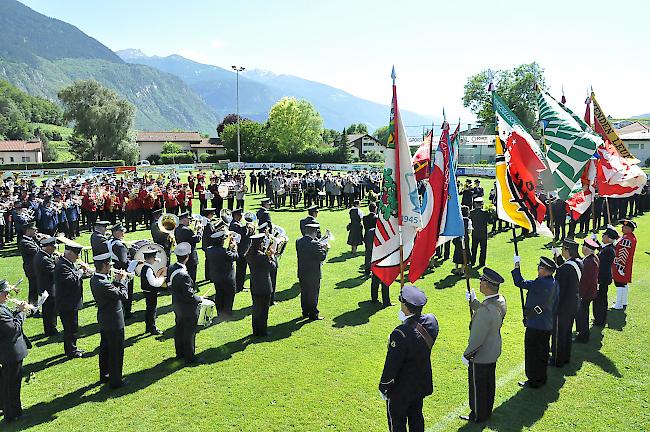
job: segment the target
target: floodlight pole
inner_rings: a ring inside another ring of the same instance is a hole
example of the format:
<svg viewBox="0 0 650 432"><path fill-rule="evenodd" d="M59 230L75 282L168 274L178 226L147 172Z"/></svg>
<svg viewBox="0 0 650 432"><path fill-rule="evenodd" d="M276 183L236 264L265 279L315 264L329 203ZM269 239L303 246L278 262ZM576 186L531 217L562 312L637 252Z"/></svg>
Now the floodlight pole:
<svg viewBox="0 0 650 432"><path fill-rule="evenodd" d="M239 164L241 161L241 153L240 132L240 126L239 103L239 72L245 71L245 68L240 66L234 66L233 64L232 68L236 73L236 104L237 126L237 160Z"/></svg>

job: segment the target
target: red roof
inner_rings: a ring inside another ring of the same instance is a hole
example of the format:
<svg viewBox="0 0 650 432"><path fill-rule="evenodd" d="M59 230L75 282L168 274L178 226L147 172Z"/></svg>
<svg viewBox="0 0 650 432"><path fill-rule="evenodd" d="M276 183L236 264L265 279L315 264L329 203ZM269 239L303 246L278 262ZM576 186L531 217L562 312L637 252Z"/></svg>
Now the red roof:
<svg viewBox="0 0 650 432"><path fill-rule="evenodd" d="M0 141L0 152L5 152L40 151L42 150L42 143L39 141L28 141L12 140L10 141Z"/></svg>
<svg viewBox="0 0 650 432"><path fill-rule="evenodd" d="M202 138L199 132L137 132L136 138L136 142L200 142Z"/></svg>

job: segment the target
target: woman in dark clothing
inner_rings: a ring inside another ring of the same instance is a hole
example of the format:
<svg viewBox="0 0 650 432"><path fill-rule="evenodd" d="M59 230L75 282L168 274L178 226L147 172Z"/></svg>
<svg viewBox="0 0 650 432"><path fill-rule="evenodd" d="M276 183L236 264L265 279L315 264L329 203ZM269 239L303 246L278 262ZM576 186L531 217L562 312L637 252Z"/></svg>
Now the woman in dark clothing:
<svg viewBox="0 0 650 432"><path fill-rule="evenodd" d="M352 246L352 254L356 254L357 247L363 243L363 229L362 222L363 214L359 207L360 203L360 200L355 200L352 207L349 212L350 220L348 227L349 231L347 244Z"/></svg>
<svg viewBox="0 0 650 432"><path fill-rule="evenodd" d="M453 260L455 267L452 273L457 274L463 274L462 266L464 262L462 239L459 237L453 239L454 249ZM465 206L461 206L461 211L463 218L465 234L464 238L467 256L467 262L471 262L470 251L466 248L469 243L469 234L472 230L471 221L469 217L469 207Z"/></svg>
<svg viewBox="0 0 650 432"><path fill-rule="evenodd" d="M266 237L264 234L258 234L251 237L251 245L246 255L246 259L250 269L250 289L252 300L252 326L253 336L267 336L267 329L268 313L271 301L271 297L273 292L271 274L275 267L275 262L271 256L267 255L264 241Z"/></svg>

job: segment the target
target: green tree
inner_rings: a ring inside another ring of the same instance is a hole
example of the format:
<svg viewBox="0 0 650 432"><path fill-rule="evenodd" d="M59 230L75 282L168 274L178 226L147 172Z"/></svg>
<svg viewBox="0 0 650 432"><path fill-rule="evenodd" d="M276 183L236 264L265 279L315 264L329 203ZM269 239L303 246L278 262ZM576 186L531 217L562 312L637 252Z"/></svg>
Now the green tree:
<svg viewBox="0 0 650 432"><path fill-rule="evenodd" d="M362 123L356 124L352 123L346 130L348 134L367 134L368 132L367 125L366 125Z"/></svg>
<svg viewBox="0 0 650 432"><path fill-rule="evenodd" d="M362 160L368 162L383 162L384 160L383 154L377 151L372 150L374 151L370 151L362 156Z"/></svg>
<svg viewBox="0 0 650 432"><path fill-rule="evenodd" d="M240 120L240 144L242 160L247 161L265 159L263 158L276 150L273 144L268 137L268 129L267 125L250 120ZM237 125L232 123L224 126L220 136L228 154L237 155Z"/></svg>
<svg viewBox="0 0 650 432"><path fill-rule="evenodd" d="M498 71L494 73L494 82L496 91L527 128L532 131L537 129L536 83L545 89L544 70L534 61L529 64L523 64L512 69ZM487 90L489 83L489 76L488 71L483 71L473 76L469 77L464 87L463 104L475 114L482 125L487 126L494 125L494 111L492 105L491 96Z"/></svg>
<svg viewBox="0 0 650 432"><path fill-rule="evenodd" d="M387 126L382 126L374 132L373 136L380 142L385 146L387 145L389 131L389 127Z"/></svg>
<svg viewBox="0 0 650 432"><path fill-rule="evenodd" d="M322 136L322 140L323 144L328 145L335 145L339 142L341 134L339 131L332 129L323 129Z"/></svg>
<svg viewBox="0 0 650 432"><path fill-rule="evenodd" d="M320 115L308 101L304 100L298 100L292 97L285 97L280 100L270 109L268 122L269 126L268 131L268 135L270 139L277 147L277 151L282 154L292 156L300 153L310 147L316 147L322 140L322 135L323 121Z"/></svg>
<svg viewBox="0 0 650 432"><path fill-rule="evenodd" d="M340 138L337 144L337 159L339 163L346 163L350 162L352 158L351 151L351 147L348 141L348 135L345 127L340 136Z"/></svg>
<svg viewBox="0 0 650 432"><path fill-rule="evenodd" d="M44 162L56 161L58 157L58 149L51 143L47 137L41 136L41 141L43 145L43 153L42 157Z"/></svg>
<svg viewBox="0 0 650 432"><path fill-rule="evenodd" d="M163 143L161 151L161 154L172 154L181 153L182 151L182 146L179 144L175 142L169 142L169 141Z"/></svg>
<svg viewBox="0 0 650 432"><path fill-rule="evenodd" d="M127 101L121 98L118 94L95 81L78 81L61 90L58 95L64 106L64 118L68 121L74 121L74 133L90 142L92 149L86 156L94 160L119 159L126 159L124 151L130 157L129 153L132 152L132 145L128 145L130 130L133 124L134 114L134 107Z"/></svg>

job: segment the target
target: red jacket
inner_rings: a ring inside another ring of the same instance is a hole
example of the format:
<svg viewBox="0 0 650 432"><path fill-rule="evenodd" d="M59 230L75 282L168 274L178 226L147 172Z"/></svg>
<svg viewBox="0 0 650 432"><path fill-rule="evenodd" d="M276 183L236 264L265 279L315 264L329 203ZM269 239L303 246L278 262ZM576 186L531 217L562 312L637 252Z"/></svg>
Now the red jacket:
<svg viewBox="0 0 650 432"><path fill-rule="evenodd" d="M633 232L625 234L617 241L615 248L615 257L612 266L612 275L615 283L626 284L632 281L633 260L637 241Z"/></svg>
<svg viewBox="0 0 650 432"><path fill-rule="evenodd" d="M596 298L598 287L599 259L595 254L590 254L583 259L583 269L582 276L580 280L579 291L580 298L586 300L592 300Z"/></svg>

